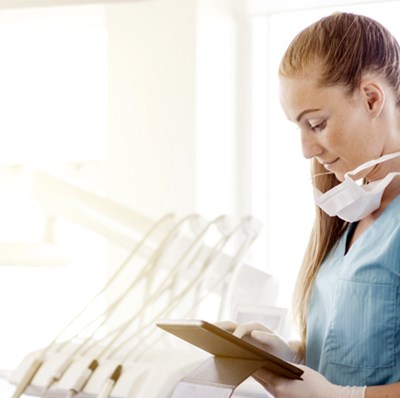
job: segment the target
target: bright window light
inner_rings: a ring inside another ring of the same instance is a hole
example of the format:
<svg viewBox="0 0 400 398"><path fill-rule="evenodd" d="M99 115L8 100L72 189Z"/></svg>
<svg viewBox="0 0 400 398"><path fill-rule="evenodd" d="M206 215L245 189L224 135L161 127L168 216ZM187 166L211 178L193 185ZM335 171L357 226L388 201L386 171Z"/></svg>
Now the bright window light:
<svg viewBox="0 0 400 398"><path fill-rule="evenodd" d="M0 129L2 140L0 147L0 201L1 211L0 244L17 243L22 246L42 241L44 226L44 209L32 200L31 173L35 167L88 162L101 162L106 157L107 129L108 45L105 6L90 6L0 10L0 106L1 110ZM69 265L39 266L12 265L2 262L0 266L0 300L3 304L0 369L13 370L25 355L48 344L62 327L99 288L105 279L108 246L104 240L82 228L66 223L62 227L63 235L59 251L71 254Z"/></svg>
<svg viewBox="0 0 400 398"><path fill-rule="evenodd" d="M52 9L41 8L28 10L0 10L0 50L1 54L0 81L0 109L1 107L0 129L3 138L0 148L0 164L16 164L94 160L104 160L107 128L107 33L103 11L103 6L77 8L59 7Z"/></svg>

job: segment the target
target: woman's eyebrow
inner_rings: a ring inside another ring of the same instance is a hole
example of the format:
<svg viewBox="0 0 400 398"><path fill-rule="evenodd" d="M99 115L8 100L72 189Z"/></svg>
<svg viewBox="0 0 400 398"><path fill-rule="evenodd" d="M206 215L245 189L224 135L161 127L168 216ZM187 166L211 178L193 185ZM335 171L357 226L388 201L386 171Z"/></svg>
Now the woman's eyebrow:
<svg viewBox="0 0 400 398"><path fill-rule="evenodd" d="M297 116L296 121L299 122L300 122L300 121L303 117L305 115L308 113L313 112L321 110L319 108L317 109L308 109L303 111Z"/></svg>

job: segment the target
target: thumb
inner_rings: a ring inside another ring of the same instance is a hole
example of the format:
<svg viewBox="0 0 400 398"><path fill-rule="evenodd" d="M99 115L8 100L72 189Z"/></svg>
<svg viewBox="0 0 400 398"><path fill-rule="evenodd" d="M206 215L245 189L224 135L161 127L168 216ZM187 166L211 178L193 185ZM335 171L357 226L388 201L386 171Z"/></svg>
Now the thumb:
<svg viewBox="0 0 400 398"><path fill-rule="evenodd" d="M275 333L271 333L267 331L253 330L251 333L251 337L255 340L261 343L268 345L269 345L270 341L276 337Z"/></svg>

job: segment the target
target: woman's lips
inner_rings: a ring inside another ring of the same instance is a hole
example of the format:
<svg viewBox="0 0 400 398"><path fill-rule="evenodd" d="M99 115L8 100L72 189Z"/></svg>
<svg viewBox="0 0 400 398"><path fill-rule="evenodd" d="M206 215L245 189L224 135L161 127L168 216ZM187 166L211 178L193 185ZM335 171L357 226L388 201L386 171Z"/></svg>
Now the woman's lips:
<svg viewBox="0 0 400 398"><path fill-rule="evenodd" d="M340 159L338 158L335 159L331 161L325 162L323 162L324 167L328 170L331 170L337 162Z"/></svg>

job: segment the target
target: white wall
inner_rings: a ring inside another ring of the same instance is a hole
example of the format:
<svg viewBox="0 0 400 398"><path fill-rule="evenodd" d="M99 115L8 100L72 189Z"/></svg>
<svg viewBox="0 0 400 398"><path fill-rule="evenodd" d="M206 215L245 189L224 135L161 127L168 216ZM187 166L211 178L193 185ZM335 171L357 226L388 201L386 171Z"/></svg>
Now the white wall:
<svg viewBox="0 0 400 398"><path fill-rule="evenodd" d="M199 212L210 218L220 214L238 215L238 199L237 190L238 182L236 165L237 161L237 73L237 25L232 0L197 0L196 19L196 150L197 157L196 178L196 207Z"/></svg>
<svg viewBox="0 0 400 398"><path fill-rule="evenodd" d="M194 210L195 162L194 150L195 138L195 0L150 0L108 5L109 47L109 150L106 166L109 196L154 219L172 210L183 214Z"/></svg>

